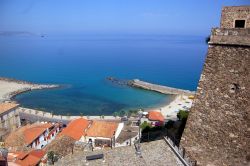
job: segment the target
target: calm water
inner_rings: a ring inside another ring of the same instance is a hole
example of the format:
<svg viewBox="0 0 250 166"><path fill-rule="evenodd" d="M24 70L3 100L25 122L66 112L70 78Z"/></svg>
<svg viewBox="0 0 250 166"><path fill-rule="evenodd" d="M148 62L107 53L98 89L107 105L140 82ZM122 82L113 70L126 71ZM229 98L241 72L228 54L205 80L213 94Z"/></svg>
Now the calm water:
<svg viewBox="0 0 250 166"><path fill-rule="evenodd" d="M81 112L86 115L91 115L102 114L107 115L119 110L134 108L148 108L156 106L172 100L171 96L125 87L117 86L112 84L105 80L106 77L111 76L123 79L131 79L138 78L142 80L174 87L192 90L196 89L205 57L207 46L205 45L203 37L151 35L125 35L102 35L96 36L92 35L64 36L48 36L43 38L36 36L18 36L0 37L0 76L7 77L39 83L50 83L63 85L61 89L35 91L18 95L15 99L25 107L37 108L62 114L69 113L73 115Z"/></svg>

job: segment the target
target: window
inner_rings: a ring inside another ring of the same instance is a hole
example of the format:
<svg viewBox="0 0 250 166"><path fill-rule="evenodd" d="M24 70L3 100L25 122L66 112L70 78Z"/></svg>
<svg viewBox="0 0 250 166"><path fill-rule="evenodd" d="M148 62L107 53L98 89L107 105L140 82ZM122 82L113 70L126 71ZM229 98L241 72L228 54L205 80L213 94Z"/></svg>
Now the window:
<svg viewBox="0 0 250 166"><path fill-rule="evenodd" d="M235 20L235 28L245 28L245 20Z"/></svg>

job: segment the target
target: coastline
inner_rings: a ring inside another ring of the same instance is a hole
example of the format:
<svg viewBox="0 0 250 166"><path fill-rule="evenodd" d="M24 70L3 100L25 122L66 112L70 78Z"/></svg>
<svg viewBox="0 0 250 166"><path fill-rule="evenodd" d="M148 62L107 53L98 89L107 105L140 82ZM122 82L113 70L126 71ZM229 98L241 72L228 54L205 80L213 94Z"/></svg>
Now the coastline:
<svg viewBox="0 0 250 166"><path fill-rule="evenodd" d="M60 87L59 85L49 84L38 84L25 81L16 80L14 79L4 78L0 77L0 103L8 101L14 101L13 99L16 95L30 91L34 90L51 89ZM150 108L145 108L145 112L152 111L152 110L161 112L166 120L176 120L178 116L176 116L180 109L181 110L187 110L191 107L192 103L192 99L189 98L189 96L194 93L190 93L171 94L169 94L174 96L174 98L171 102L163 103L159 106L157 106ZM97 115L95 116L88 116L87 119L103 119L99 117L102 115ZM104 116L104 119L117 119L117 117L111 116ZM70 121L74 117L74 118L81 117L80 115L76 115L76 116L70 116ZM26 108L22 108L22 110L34 110L32 109ZM148 88L147 90L152 91L156 91L153 89ZM66 115L57 115L61 117ZM149 82L149 85L154 85L155 87L155 84L150 84ZM161 87L165 87L160 85L159 85ZM144 89L146 88L142 88L140 89ZM166 92L163 94L167 94ZM50 113L48 112L48 114L52 114Z"/></svg>
<svg viewBox="0 0 250 166"><path fill-rule="evenodd" d="M133 87L150 91L154 91L160 93L170 95L175 95L175 97L170 103L166 103L165 105L157 107L155 107L152 109L145 109L146 112L153 111L151 110L161 112L164 117L164 118L166 121L171 120L177 120L177 114L179 111L180 110L188 110L191 108L195 92L193 91L186 90L160 85L155 84L139 80L140 79L135 79L131 81L130 80L129 84L132 88Z"/></svg>
<svg viewBox="0 0 250 166"><path fill-rule="evenodd" d="M18 80L7 78L0 77L0 103L3 102L11 100L17 95L23 93L34 90L48 89L52 89L60 87L59 85L49 84L38 84L25 81Z"/></svg>
<svg viewBox="0 0 250 166"><path fill-rule="evenodd" d="M164 117L164 118L166 121L171 120L177 120L177 114L179 111L180 110L189 110L191 108L193 100L193 99L188 98L191 96L187 95L176 95L175 99L171 101L171 102L159 107L156 107L152 109L147 109L145 110L146 112L153 111L161 112Z"/></svg>

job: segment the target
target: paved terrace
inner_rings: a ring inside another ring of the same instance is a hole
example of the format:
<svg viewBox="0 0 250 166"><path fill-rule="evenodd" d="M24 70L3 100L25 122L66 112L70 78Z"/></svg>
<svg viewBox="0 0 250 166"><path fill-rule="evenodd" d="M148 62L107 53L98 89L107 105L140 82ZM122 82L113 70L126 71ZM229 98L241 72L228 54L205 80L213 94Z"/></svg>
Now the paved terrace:
<svg viewBox="0 0 250 166"><path fill-rule="evenodd" d="M126 166L130 165L137 166L147 166L151 165L164 166L183 166L179 159L176 157L170 148L164 140L157 140L159 141L155 141L147 143L142 143L141 145L142 153L142 157L140 157L135 154L135 150L134 146L129 146L116 148L112 149L103 150L99 150L92 152L93 151L88 151L82 152L84 151L77 152L72 155L71 154L61 159L57 162L54 164L57 166L70 166L68 165L81 166L85 165L96 166L102 165L105 166ZM86 156L95 154L99 154L101 153L105 154L104 155L104 160L102 159L94 160L90 161L86 161Z"/></svg>
<svg viewBox="0 0 250 166"><path fill-rule="evenodd" d="M142 89L154 91L165 94L179 95L183 94L184 95L194 95L195 92L187 90L180 89L164 86L150 83L146 82L136 79L135 79L129 82L129 84L130 86L140 88Z"/></svg>

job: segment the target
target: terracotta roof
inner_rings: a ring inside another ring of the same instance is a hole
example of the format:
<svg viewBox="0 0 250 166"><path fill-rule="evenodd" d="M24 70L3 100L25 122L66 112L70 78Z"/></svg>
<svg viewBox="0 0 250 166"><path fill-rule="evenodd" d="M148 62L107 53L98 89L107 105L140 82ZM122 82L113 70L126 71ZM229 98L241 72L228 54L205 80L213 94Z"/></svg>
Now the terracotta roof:
<svg viewBox="0 0 250 166"><path fill-rule="evenodd" d="M4 113L18 106L18 104L12 103L0 103L0 114Z"/></svg>
<svg viewBox="0 0 250 166"><path fill-rule="evenodd" d="M38 124L32 125L28 128L25 130L24 131L24 138L27 145L31 144L35 139L39 137L42 133L46 131L46 129L53 127L54 126L50 123L44 123L46 124L42 124L36 125Z"/></svg>
<svg viewBox="0 0 250 166"><path fill-rule="evenodd" d="M83 118L78 118L80 119L73 120L68 124L66 128L64 128L60 134L59 135L59 136L64 135L68 136L76 140L79 140L84 134L85 136L85 129L87 129L89 124L89 121Z"/></svg>
<svg viewBox="0 0 250 166"><path fill-rule="evenodd" d="M164 117L161 112L154 111L150 111L148 115L148 119L154 121L159 121L164 122Z"/></svg>
<svg viewBox="0 0 250 166"><path fill-rule="evenodd" d="M93 121L93 124L91 126L87 131L87 136L92 137L98 137L111 138L114 134L118 126L118 123L114 122L100 121Z"/></svg>
<svg viewBox="0 0 250 166"><path fill-rule="evenodd" d="M17 155L17 160L14 162L22 166L36 166L38 163L39 165L39 163L45 154L46 153L42 150L34 150L28 153L25 153L18 156Z"/></svg>
<svg viewBox="0 0 250 166"><path fill-rule="evenodd" d="M16 158L18 156L24 153L22 152L9 152L8 155L7 160L8 158L8 162L14 161Z"/></svg>

